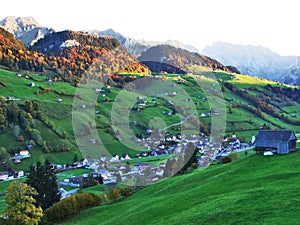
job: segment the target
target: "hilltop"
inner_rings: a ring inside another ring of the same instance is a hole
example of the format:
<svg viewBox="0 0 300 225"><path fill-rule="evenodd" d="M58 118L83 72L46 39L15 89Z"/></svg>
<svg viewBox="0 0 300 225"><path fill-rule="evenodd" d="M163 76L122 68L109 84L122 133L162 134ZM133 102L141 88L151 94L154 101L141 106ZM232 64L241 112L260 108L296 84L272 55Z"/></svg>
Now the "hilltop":
<svg viewBox="0 0 300 225"><path fill-rule="evenodd" d="M186 175L173 177L159 183L148 186L122 201L110 205L106 205L86 210L61 224L128 224L132 225L141 223L146 224L249 224L297 224L300 219L300 216L295 208L299 207L299 195L297 191L299 185L300 177L298 171L300 150L295 153L283 156L266 157L261 155L251 155L227 164L211 166L204 170L198 170Z"/></svg>
<svg viewBox="0 0 300 225"><path fill-rule="evenodd" d="M204 55L201 55L197 53L190 52L184 49L175 47L170 45L159 45L150 48L139 57L139 61L145 64L154 72L166 71L170 73L184 73L181 71L189 72L193 72L190 68L194 65L202 66L217 70L222 70L228 72L235 72L239 73L238 70L231 67L226 67L214 59L208 57ZM166 70L164 67L170 67L172 68ZM173 71L175 67L176 68L180 69L178 70Z"/></svg>

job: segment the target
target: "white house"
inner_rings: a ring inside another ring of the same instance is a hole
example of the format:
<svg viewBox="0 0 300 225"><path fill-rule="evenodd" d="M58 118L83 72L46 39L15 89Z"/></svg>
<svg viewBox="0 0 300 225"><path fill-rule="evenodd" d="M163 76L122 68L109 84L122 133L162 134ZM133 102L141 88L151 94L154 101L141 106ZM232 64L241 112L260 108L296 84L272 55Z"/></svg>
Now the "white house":
<svg viewBox="0 0 300 225"><path fill-rule="evenodd" d="M116 162L120 160L119 156L116 154L115 155L114 154L110 160L110 162Z"/></svg>
<svg viewBox="0 0 300 225"><path fill-rule="evenodd" d="M121 158L121 160L129 160L130 158L131 157L127 154L123 154Z"/></svg>
<svg viewBox="0 0 300 225"><path fill-rule="evenodd" d="M1 172L0 175L0 181L3 180L7 180L8 178L8 174L5 172Z"/></svg>
<svg viewBox="0 0 300 225"><path fill-rule="evenodd" d="M14 176L14 177L19 178L24 176L24 171L22 170L18 171L15 171Z"/></svg>
<svg viewBox="0 0 300 225"><path fill-rule="evenodd" d="M97 144L97 140L95 139L90 139L90 144Z"/></svg>
<svg viewBox="0 0 300 225"><path fill-rule="evenodd" d="M18 155L19 155L20 158L29 158L30 156L30 154L28 150L23 150L21 151L20 151Z"/></svg>
<svg viewBox="0 0 300 225"><path fill-rule="evenodd" d="M34 82L30 82L29 85L29 87L34 87L35 85L35 83Z"/></svg>

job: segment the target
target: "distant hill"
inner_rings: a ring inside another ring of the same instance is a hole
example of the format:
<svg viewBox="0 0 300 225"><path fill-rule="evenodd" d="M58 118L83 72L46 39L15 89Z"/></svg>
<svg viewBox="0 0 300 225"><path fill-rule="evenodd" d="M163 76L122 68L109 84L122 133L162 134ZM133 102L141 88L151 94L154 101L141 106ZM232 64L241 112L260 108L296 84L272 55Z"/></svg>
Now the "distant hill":
<svg viewBox="0 0 300 225"><path fill-rule="evenodd" d="M122 46L118 40L112 37L100 37L96 35L84 32L71 31L66 31L56 32L49 34L32 46L32 50L51 56L62 57L67 59L71 62L75 64L74 74L82 73L84 70L88 70L90 65L96 61L99 61L99 66L98 70L103 74L109 75L122 70L122 72L130 71L136 73L148 74L150 73L149 69L142 65L128 52L124 46Z"/></svg>
<svg viewBox="0 0 300 225"><path fill-rule="evenodd" d="M219 42L205 48L202 53L216 59L225 65L232 65L236 67L244 74L262 77L273 80L277 80L291 84L299 85L300 81L299 57L295 56L281 56L271 51L267 48L259 46L248 46L226 43Z"/></svg>
<svg viewBox="0 0 300 225"><path fill-rule="evenodd" d="M168 45L161 45L155 46L150 48L139 57L139 61L145 64L154 72L159 72L163 71L171 73L187 73L192 65L198 65L212 68L213 69L217 69L222 70L228 72L239 72L231 67L226 67L217 61L213 59L206 56L195 53L190 52L184 49L178 48ZM174 72L174 68L179 68L182 72L175 70Z"/></svg>
<svg viewBox="0 0 300 225"><path fill-rule="evenodd" d="M9 16L0 22L0 27L1 27L12 33L23 42L26 46L30 46L32 45L38 40L42 38L46 35L55 31L53 29L44 27L41 25L31 17L19 17Z"/></svg>
<svg viewBox="0 0 300 225"><path fill-rule="evenodd" d="M198 52L198 49L190 45L188 45L176 40L167 40L166 42L152 41L138 40L130 37L126 37L112 29L108 29L103 31L95 30L87 30L87 32L99 35L100 36L110 36L115 38L120 41L121 44L132 54L137 57L141 55L144 52L151 47L159 45L170 45L179 48L185 49L192 52Z"/></svg>

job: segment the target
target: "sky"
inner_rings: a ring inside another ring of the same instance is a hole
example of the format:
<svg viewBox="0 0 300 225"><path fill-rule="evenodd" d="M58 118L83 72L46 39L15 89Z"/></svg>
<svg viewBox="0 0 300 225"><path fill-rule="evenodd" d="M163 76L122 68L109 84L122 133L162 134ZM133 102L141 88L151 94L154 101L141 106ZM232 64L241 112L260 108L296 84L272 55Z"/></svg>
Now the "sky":
<svg viewBox="0 0 300 225"><path fill-rule="evenodd" d="M42 1L34 0L12 0L1 2L0 21L8 16L31 16L43 26L53 28L57 31L68 29L73 30L95 29L100 30L111 28L122 34L133 38L154 41L178 40L187 44L193 45L201 51L206 46L211 45L215 42L226 42L247 45L264 46L281 55L300 55L300 37L298 0L201 0L139 0L94 0L77 1L61 0Z"/></svg>

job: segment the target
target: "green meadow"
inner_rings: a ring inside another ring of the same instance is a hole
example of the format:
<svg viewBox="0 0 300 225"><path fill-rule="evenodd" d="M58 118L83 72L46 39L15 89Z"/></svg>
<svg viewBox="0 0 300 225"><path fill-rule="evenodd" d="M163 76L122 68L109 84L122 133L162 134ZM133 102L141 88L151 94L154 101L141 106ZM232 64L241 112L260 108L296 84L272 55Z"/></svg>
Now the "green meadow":
<svg viewBox="0 0 300 225"><path fill-rule="evenodd" d="M300 155L299 149L297 152L286 155L277 155L269 157L261 155L252 154L236 160L231 163L211 166L203 170L196 170L191 173L186 175L173 177L159 183L147 186L124 200L110 205L105 205L83 211L83 212L61 224L85 225L94 224L161 224L249 224L298 224L300 220L300 216L297 210L300 206L299 188L300 182L299 168L300 162L298 159Z"/></svg>

